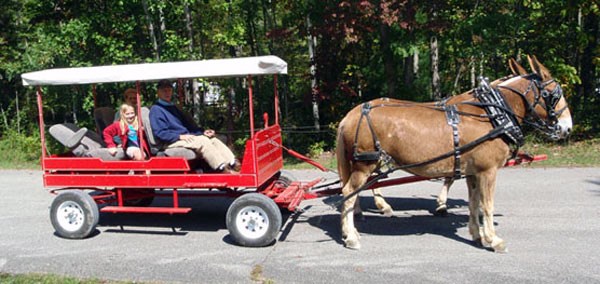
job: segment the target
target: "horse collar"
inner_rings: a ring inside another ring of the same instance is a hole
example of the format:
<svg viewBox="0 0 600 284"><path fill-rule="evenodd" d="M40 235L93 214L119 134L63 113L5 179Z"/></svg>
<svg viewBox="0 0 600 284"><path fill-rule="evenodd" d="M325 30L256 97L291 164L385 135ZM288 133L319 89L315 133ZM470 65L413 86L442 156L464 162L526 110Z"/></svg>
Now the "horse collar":
<svg viewBox="0 0 600 284"><path fill-rule="evenodd" d="M513 144L518 148L524 144L524 137L519 123L511 107L507 103L504 98L497 89L490 86L487 78L480 77L480 85L475 91L475 97L480 101L482 106L490 119L490 121L495 128L500 126L504 127L503 136L508 144Z"/></svg>

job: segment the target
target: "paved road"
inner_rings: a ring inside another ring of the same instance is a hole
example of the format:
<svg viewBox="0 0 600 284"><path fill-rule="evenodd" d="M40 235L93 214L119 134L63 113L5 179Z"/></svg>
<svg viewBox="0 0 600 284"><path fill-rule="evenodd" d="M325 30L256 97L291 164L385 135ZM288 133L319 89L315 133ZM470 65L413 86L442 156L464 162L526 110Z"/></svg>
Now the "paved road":
<svg viewBox="0 0 600 284"><path fill-rule="evenodd" d="M392 219L367 211L365 220L357 224L362 236L362 248L359 252L346 249L340 244L339 214L328 205L339 197L304 201L301 206L307 210L302 214L288 218L277 243L267 248L244 248L232 244L225 226L224 216L229 202L222 200L190 199L182 202L195 208L189 215L177 216L118 214L102 214L96 235L84 240L67 240L56 237L49 221L48 208L53 197L42 188L40 171L0 171L0 272L19 273L35 272L107 279L175 283L253 283L253 279L269 280L278 283L482 283L600 283L600 168L568 169L546 169L511 168L501 170L497 192L495 218L498 234L508 242L509 254L496 254L471 244L466 226L468 213L464 181L456 182L450 193L450 215L444 218L431 216L440 183L425 182L388 188L384 191L396 212ZM370 194L362 193L361 200L363 207L374 208ZM304 179L321 175L314 171L296 171L295 175Z"/></svg>

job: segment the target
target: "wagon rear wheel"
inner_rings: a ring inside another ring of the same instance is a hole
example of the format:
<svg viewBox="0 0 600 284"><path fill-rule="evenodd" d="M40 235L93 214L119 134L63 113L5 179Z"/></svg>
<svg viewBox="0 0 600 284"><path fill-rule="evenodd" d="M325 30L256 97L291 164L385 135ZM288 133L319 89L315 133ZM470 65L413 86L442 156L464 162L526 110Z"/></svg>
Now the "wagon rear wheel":
<svg viewBox="0 0 600 284"><path fill-rule="evenodd" d="M51 222L57 234L61 237L71 239L81 239L87 237L95 228L99 220L99 212L97 204L90 195L80 190L69 190L61 193L54 198L50 208L50 216Z"/></svg>
<svg viewBox="0 0 600 284"><path fill-rule="evenodd" d="M226 225L234 241L240 245L251 247L260 247L269 245L273 243L282 225L282 216L278 207L274 201L262 194L256 193L249 193L239 197L232 203L227 212L226 219Z"/></svg>

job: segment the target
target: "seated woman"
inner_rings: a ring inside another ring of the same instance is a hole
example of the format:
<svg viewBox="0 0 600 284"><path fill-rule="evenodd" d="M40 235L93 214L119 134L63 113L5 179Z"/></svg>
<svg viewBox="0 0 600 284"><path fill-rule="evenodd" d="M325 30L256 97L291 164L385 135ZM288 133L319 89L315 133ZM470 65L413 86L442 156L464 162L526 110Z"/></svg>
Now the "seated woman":
<svg viewBox="0 0 600 284"><path fill-rule="evenodd" d="M120 119L107 127L103 132L103 137L110 154L114 156L117 152L117 146L112 138L115 136L119 136L122 141L127 141L121 145L128 158L135 160L144 160L145 156L143 149L148 149L146 145L141 145L141 140L138 134L138 119L134 107L128 104L123 104L119 109Z"/></svg>

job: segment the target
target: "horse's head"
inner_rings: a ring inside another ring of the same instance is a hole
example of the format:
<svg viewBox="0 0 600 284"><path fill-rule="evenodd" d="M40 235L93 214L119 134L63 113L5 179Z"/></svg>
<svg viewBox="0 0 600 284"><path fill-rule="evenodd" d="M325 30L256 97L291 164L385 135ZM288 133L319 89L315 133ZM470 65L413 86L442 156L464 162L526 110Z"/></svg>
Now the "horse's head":
<svg viewBox="0 0 600 284"><path fill-rule="evenodd" d="M540 130L555 140L567 137L572 129L572 120L570 112L560 84L553 78L547 68L540 63L535 56L528 56L528 60L533 73L527 73L524 68L511 58L508 64L516 77L499 84L498 87L509 90L520 95L525 102L526 114L525 122Z"/></svg>

